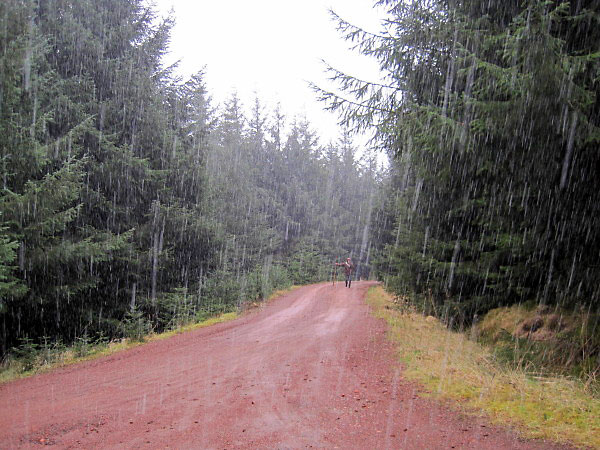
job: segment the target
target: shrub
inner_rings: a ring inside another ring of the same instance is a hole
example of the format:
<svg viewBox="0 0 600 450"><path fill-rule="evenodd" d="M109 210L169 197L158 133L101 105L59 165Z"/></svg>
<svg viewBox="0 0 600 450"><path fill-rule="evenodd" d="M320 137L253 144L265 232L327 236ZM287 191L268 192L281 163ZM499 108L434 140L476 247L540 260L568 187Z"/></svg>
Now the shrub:
<svg viewBox="0 0 600 450"><path fill-rule="evenodd" d="M141 311L135 308L127 312L121 324L121 328L123 336L133 341L137 341L141 342L144 341L146 335L150 332L151 328L150 324Z"/></svg>

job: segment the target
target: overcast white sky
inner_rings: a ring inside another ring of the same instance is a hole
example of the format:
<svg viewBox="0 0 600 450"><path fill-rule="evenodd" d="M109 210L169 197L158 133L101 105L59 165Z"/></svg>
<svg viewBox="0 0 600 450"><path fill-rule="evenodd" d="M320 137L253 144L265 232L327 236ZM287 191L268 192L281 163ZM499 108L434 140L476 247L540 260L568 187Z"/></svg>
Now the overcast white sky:
<svg viewBox="0 0 600 450"><path fill-rule="evenodd" d="M381 10L373 9L373 0L197 0L156 0L156 6L163 17L173 7L175 11L176 24L172 34L171 53L167 59L167 63L181 59L179 74L189 76L206 66L206 83L215 104L224 101L235 90L247 109L252 105L256 93L270 110L280 101L283 111L288 117L305 114L321 138L321 145L337 139L339 135L336 116L322 110L323 105L315 100L315 95L308 87L309 80L323 87L328 87L322 59L335 67L365 79L378 80L378 70L375 62L347 49L350 44L342 40L327 10L332 9L347 20L368 30L375 31L380 29ZM365 142L358 137L357 143Z"/></svg>

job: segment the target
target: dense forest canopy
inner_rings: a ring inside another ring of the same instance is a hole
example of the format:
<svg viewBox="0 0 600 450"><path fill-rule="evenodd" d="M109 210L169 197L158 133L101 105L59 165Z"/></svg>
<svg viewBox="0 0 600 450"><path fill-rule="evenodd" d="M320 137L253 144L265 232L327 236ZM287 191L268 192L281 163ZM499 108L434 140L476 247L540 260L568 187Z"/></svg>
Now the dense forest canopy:
<svg viewBox="0 0 600 450"><path fill-rule="evenodd" d="M385 206L375 212L375 245L379 249L376 266L390 288L399 293L415 293L426 310L464 322L499 305L533 301L544 305L580 308L597 314L600 298L599 277L600 145L600 2L592 0L568 1L515 0L490 1L382 0L377 3L389 12L381 35L370 34L338 18L339 30L363 53L378 59L386 84L367 83L332 69L332 78L338 81L347 98L317 89L330 108L339 111L346 122L360 128L376 126L379 140L392 158L392 177L387 181Z"/></svg>
<svg viewBox="0 0 600 450"><path fill-rule="evenodd" d="M162 66L174 20L159 20L152 7L140 0L8 0L0 2L0 161L3 181L0 197L0 332L2 354L19 344L36 345L48 340L66 343L127 335L132 329L161 330L267 296L275 288L329 278L334 260L351 255L364 275L368 269L370 242L369 226L379 179L373 158L359 159L348 132L336 143L322 145L306 118L288 118L282 110L266 108L259 98L246 110L235 93L220 106L211 100L201 72L185 80L175 74L174 67Z"/></svg>

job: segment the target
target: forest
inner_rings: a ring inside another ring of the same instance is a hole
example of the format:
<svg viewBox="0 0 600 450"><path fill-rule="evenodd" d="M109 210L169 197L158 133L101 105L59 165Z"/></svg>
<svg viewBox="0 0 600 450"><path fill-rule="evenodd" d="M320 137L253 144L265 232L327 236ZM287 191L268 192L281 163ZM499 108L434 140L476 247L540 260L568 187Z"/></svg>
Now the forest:
<svg viewBox="0 0 600 450"><path fill-rule="evenodd" d="M392 166L383 188L384 205L374 215L375 268L390 290L400 295L410 295L426 313L442 317L453 327L468 326L498 306L530 304L542 311L574 311L583 318L579 329L564 330L566 340L581 342L574 355L564 349L561 364L569 358L588 361L586 371L594 376L600 373L599 280L600 270L600 196L600 2L593 0L415 1L409 2L382 0L377 3L388 12L381 34L369 33L337 17L338 29L358 51L378 60L384 83L368 83L330 67L331 78L337 81L344 95L314 88L329 108L339 113L345 123L359 129L376 128L378 143L390 156ZM554 331L562 331L559 317Z"/></svg>
<svg viewBox="0 0 600 450"><path fill-rule="evenodd" d="M277 106L267 109L258 97L246 110L234 92L223 104L213 105L201 72L185 80L161 62L168 49L173 19L159 19L152 7L140 0L7 0L0 3L0 159L3 182L0 197L0 310L2 355L15 348L88 342L162 330L207 317L268 296L274 289L330 278L332 265L338 258L352 256L363 275L368 268L370 240L368 231L380 177L373 157L358 158L349 133L342 133L339 142L321 145L307 118L288 116Z"/></svg>
<svg viewBox="0 0 600 450"><path fill-rule="evenodd" d="M335 92L313 86L324 107L338 113L344 130L338 142L323 144L307 119L263 104L258 96L247 110L234 92L222 105L212 102L202 71L186 80L177 75L176 67L163 65L174 20L158 18L153 8L140 0L5 0L0 6L0 155L3 175L0 202L0 308L2 354L22 344L125 337L136 328L159 331L238 307L244 302L264 298L276 288L330 279L333 261L350 255L358 265L356 276L381 279L391 293L410 296L423 312L443 318L452 328L470 326L495 307L528 304L556 311L576 311L585 317L586 341L577 349L585 354L588 373L600 373L600 253L600 153L600 3L596 0L425 0L376 2L386 13L379 35L364 31L332 13L340 33L357 51L378 61L383 82L367 82L329 66L330 77L341 88ZM351 132L375 132L372 146L389 157L389 168L378 167L374 155L353 145Z"/></svg>

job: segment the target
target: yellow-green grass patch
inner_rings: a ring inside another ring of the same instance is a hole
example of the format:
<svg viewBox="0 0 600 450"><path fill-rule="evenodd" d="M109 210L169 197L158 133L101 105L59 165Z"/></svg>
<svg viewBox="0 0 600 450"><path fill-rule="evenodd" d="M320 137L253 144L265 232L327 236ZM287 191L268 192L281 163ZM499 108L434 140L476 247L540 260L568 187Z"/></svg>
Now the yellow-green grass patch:
<svg viewBox="0 0 600 450"><path fill-rule="evenodd" d="M287 288L277 290L272 293L269 297L265 299L266 303L281 296L296 290L302 287L301 285L293 285Z"/></svg>
<svg viewBox="0 0 600 450"><path fill-rule="evenodd" d="M414 312L399 311L395 308L391 296L379 286L369 289L367 300L372 307L376 316L385 319L389 325L389 337L396 345L398 355L405 367L404 374L408 379L417 381L424 385L429 395L435 398L456 400L470 413L485 413L493 423L513 425L524 437L549 439L559 442L568 442L579 446L600 448L600 400L592 396L585 388L582 382L562 377L545 378L529 376L521 370L508 368L495 360L491 350L469 339L466 334L451 331L438 321L430 317L426 318Z"/></svg>
<svg viewBox="0 0 600 450"><path fill-rule="evenodd" d="M52 361L48 362L39 357L31 370L23 371L23 364L19 359L6 362L0 369L0 384L50 371L54 369L106 356L138 346L148 342L165 339L175 335L236 319L240 314L236 311L221 314L198 323L192 323L158 334L149 334L141 341L137 340L125 339L110 342L103 345L92 345L84 356L77 356L75 348L68 348L53 356ZM270 301L285 294L300 288L302 286L291 286L291 287L273 292L265 301Z"/></svg>
<svg viewBox="0 0 600 450"><path fill-rule="evenodd" d="M57 368L95 359L109 355L142 345L147 342L165 339L173 336L182 333L224 322L230 321L235 319L239 316L237 312L228 312L201 322L183 326L176 329L157 334L151 334L145 337L142 341L126 339L115 341L102 345L91 346L87 353L83 356L77 356L75 348L68 348L54 356L51 362L39 360L35 363L33 369L24 371L22 362L17 359L4 364L0 371L0 384L19 379L50 371Z"/></svg>
<svg viewBox="0 0 600 450"><path fill-rule="evenodd" d="M187 332L221 323L230 321L236 319L240 315L234 311L233 312L223 313L218 316L207 319L201 322L188 324L159 334L152 334L148 337L147 341L153 341L166 339L178 334L186 333Z"/></svg>

